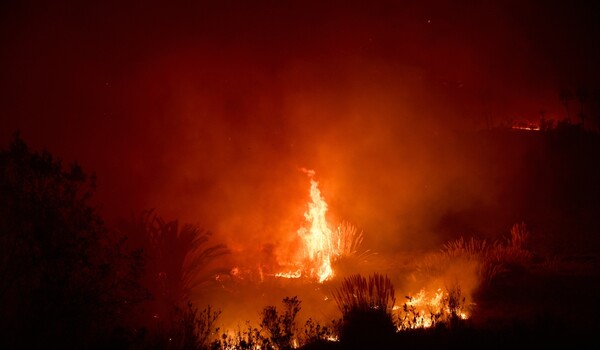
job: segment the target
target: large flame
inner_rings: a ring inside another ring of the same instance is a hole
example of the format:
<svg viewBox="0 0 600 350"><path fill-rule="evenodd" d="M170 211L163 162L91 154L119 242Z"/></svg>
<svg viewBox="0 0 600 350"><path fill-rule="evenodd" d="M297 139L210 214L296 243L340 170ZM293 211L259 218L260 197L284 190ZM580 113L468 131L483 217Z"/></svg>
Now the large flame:
<svg viewBox="0 0 600 350"><path fill-rule="evenodd" d="M303 240L305 252L305 259L309 264L307 273L311 276L317 277L320 283L334 276L331 264L331 260L333 251L332 236L332 231L329 227L326 218L328 207L318 187L318 182L314 180L315 171L303 169L309 176L311 185L310 190L311 201L304 215L309 227L303 227L298 230L298 234Z"/></svg>
<svg viewBox="0 0 600 350"><path fill-rule="evenodd" d="M316 279L320 282L326 281L332 277L334 273L331 264L332 259L335 254L339 254L336 248L339 245L334 245L334 233L330 228L326 218L328 206L321 194L318 186L318 182L314 179L315 171L306 169L300 169L307 174L310 179L310 201L304 214L306 221L306 225L298 229L297 233L301 240L303 247L299 261L296 265L300 265L298 269L294 271L279 273L275 276L289 278L298 278L302 276Z"/></svg>

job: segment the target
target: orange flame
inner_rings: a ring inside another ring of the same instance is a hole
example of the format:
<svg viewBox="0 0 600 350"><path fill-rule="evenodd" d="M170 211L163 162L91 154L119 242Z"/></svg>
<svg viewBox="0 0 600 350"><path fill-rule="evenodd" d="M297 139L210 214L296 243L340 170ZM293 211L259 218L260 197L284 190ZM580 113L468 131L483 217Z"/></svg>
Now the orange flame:
<svg viewBox="0 0 600 350"><path fill-rule="evenodd" d="M436 319L445 315L449 315L453 312L457 312L457 317L464 320L469 318L468 312L461 308L455 310L451 310L447 302L448 293L439 288L434 292L428 292L424 289L409 299L404 306L404 317L400 317L400 321L398 325L399 329L406 328L412 329L419 328L427 328L432 327L435 323ZM401 310L401 306L395 306L393 310ZM410 315L406 314L410 309ZM411 317L406 318L407 315Z"/></svg>
<svg viewBox="0 0 600 350"><path fill-rule="evenodd" d="M310 190L310 194L312 202L308 204L308 208L304 215L306 220L310 227L303 227L298 230L298 234L302 239L304 243L305 253L305 259L309 261L311 265L307 272L310 276L314 276L318 278L319 282L323 282L333 276L333 271L331 265L331 257L333 252L332 235L332 231L329 227L326 218L328 206L322 196L318 187L318 182L313 179L315 174L314 170L309 170L303 169L309 176L311 185Z"/></svg>
<svg viewBox="0 0 600 350"><path fill-rule="evenodd" d="M332 257L337 253L336 248L333 243L333 237L334 233L330 228L326 218L328 207L318 187L318 182L314 180L315 170L300 169L310 177L310 196L311 200L304 215L307 225L298 229L297 233L301 240L303 247L299 261L301 261L293 265L300 266L297 270L285 272L277 273L276 276L286 278L297 278L304 276L317 279L320 283L331 278L334 274L331 264Z"/></svg>

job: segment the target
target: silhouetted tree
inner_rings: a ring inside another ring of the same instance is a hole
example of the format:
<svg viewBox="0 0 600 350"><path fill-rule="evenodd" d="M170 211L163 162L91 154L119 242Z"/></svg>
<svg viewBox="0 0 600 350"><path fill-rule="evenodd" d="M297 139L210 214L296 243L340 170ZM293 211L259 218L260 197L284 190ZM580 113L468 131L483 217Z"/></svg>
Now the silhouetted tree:
<svg viewBox="0 0 600 350"><path fill-rule="evenodd" d="M26 345L68 348L92 348L105 346L132 305L145 297L144 291L137 282L142 266L140 253L125 250L125 240L112 235L105 227L95 208L87 204L95 190L95 178L85 174L80 166L76 163L65 169L60 161L46 151L32 152L17 132L13 137L7 150L0 151L0 348L21 348Z"/></svg>
<svg viewBox="0 0 600 350"><path fill-rule="evenodd" d="M561 88L559 92L559 96L560 100L563 104L565 107L567 119L570 123L569 102L574 99L571 89L567 88Z"/></svg>
<svg viewBox="0 0 600 350"><path fill-rule="evenodd" d="M120 232L132 238L137 246L142 248L147 258L146 267L142 282L152 294L150 305L145 305L142 324L146 326L157 327L152 329L172 329L178 321L170 318L174 311L184 309L189 302L202 294L202 289L209 286L219 273L229 274L230 268L219 265L216 260L230 252L224 244L211 243L212 233L206 230L200 229L197 225L185 224L181 226L177 220L166 221L153 210L144 210L138 217L134 217L129 221L122 221L117 225Z"/></svg>
<svg viewBox="0 0 600 350"><path fill-rule="evenodd" d="M545 131L552 129L552 120L547 120L545 116L547 111L543 109L542 109L538 111L538 112L540 116L540 130Z"/></svg>
<svg viewBox="0 0 600 350"><path fill-rule="evenodd" d="M580 110L578 114L581 120L582 125L582 129L585 129L585 120L586 116L584 112L584 106L587 102L588 98L588 90L585 88L581 87L576 90L576 96L578 101L580 105Z"/></svg>

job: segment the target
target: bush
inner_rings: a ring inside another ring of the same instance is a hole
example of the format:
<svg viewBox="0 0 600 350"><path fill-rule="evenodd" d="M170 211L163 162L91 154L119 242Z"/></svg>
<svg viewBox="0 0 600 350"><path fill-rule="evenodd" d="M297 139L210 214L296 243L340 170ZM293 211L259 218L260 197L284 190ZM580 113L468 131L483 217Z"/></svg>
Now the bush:
<svg viewBox="0 0 600 350"><path fill-rule="evenodd" d="M333 296L342 314L342 319L339 331L340 333L339 339L344 348L362 348L382 346L389 343L396 332L396 328L392 312L395 302L395 293L393 285L388 277L375 273L367 279L359 274L350 276L344 279L341 286L333 292Z"/></svg>

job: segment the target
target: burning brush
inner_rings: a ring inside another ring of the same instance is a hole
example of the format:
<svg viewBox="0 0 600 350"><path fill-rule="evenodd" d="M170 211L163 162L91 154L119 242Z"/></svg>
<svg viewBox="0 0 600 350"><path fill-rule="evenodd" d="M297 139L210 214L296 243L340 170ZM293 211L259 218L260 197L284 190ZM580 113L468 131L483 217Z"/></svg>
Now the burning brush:
<svg viewBox="0 0 600 350"><path fill-rule="evenodd" d="M326 217L328 206L321 194L315 176L315 171L302 168L302 171L306 173L310 180L310 194L311 202L309 202L305 213L306 225L298 229L297 233L303 245L302 251L296 261L285 265L295 266L295 270L277 273L276 277L293 278L307 277L311 279L315 279L320 283L331 279L335 275L331 264L341 258L355 255L363 239L362 231L358 232L355 226L347 222L342 222L335 231L331 229Z"/></svg>

